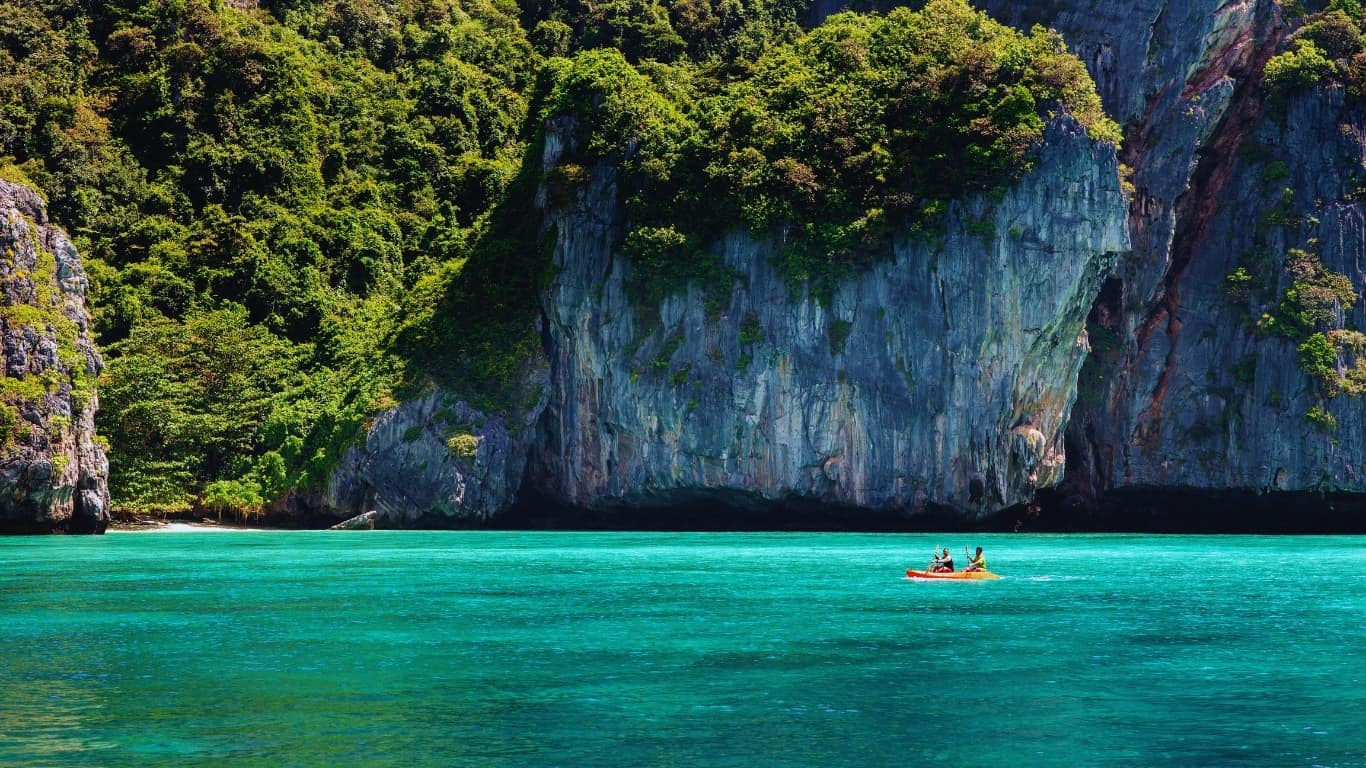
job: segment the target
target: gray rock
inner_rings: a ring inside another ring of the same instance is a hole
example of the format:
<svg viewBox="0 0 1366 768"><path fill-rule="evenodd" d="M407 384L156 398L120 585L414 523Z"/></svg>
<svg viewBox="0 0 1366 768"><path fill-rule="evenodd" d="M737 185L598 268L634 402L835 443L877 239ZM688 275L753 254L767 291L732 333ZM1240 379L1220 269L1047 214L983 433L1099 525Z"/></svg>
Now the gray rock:
<svg viewBox="0 0 1366 768"><path fill-rule="evenodd" d="M108 467L104 449L95 441L94 417L99 404L93 385L104 365L91 339L84 295L88 284L74 247L62 231L49 225L43 200L29 188L0 179L0 305L0 341L4 375L0 383L0 501L0 531L103 532L109 520Z"/></svg>
<svg viewBox="0 0 1366 768"><path fill-rule="evenodd" d="M1361 291L1366 240L1366 210L1356 201L1366 130L1358 111L1345 107L1341 88L1321 88L1293 98L1283 112L1268 108L1261 79L1264 62L1282 48L1289 28L1274 0L1231 3L1209 0L1180 4L1148 0L1113 2L1072 1L1049 4L985 3L1011 23L1042 23L1059 29L1096 78L1108 111L1127 123L1124 158L1132 167L1135 193L1129 214L1133 251L1123 257L1092 317L1112 333L1119 347L1096 361L1095 391L1078 405L1069 431L1071 491L1092 502L1105 491L1138 488L1226 490L1366 490L1366 401L1343 395L1321 403L1307 377L1299 370L1296 343L1256 332L1256 319L1273 306L1290 281L1282 269L1287 248L1307 248L1314 237L1324 265L1351 278ZM1226 276L1239 266L1251 266L1256 278L1274 287L1248 301L1231 301L1224 289ZM1280 204L1286 188L1304 225L1266 226L1267 215ZM1311 405L1322 405L1337 418L1337 432L1324 435L1304 418ZM1344 320L1347 327L1366 328L1366 309L1360 302ZM1284 162L1289 178L1269 182L1268 163Z"/></svg>
<svg viewBox="0 0 1366 768"><path fill-rule="evenodd" d="M1366 207L1355 201L1366 144L1366 123L1345 105L1341 87L1321 88L1292 99L1283 114L1265 114L1247 126L1248 140L1263 148L1264 157L1234 158L1225 172L1229 179L1218 190L1173 289L1178 295L1159 307L1167 313L1148 338L1137 328L1136 341L1125 360L1125 380L1104 419L1115 448L1108 471L1114 486L1168 486L1209 489L1366 491L1366 400L1359 396L1322 397L1298 363L1297 341L1257 331L1256 320L1272 311L1292 279L1284 270L1286 252L1293 247L1315 252L1327 268L1351 278L1359 296L1366 281ZM1270 290L1256 292L1247 300L1232 300L1225 291L1225 277L1240 266L1248 267ZM1282 200L1288 189L1296 222L1288 225L1263 224ZM1336 418L1337 430L1320 432L1305 416L1312 406L1322 407ZM1366 328L1366 308L1360 300L1338 323L1354 329ZM1290 176L1270 183L1266 166L1273 161L1284 162ZM1355 362L1348 353L1338 362L1344 369Z"/></svg>
<svg viewBox="0 0 1366 768"><path fill-rule="evenodd" d="M331 476L322 503L335 514L348 515L375 509L382 527L444 526L482 522L510 506L516 499L542 402L515 421L505 416L486 414L438 389L378 416L363 445L350 449ZM544 393L546 371L533 368L527 378Z"/></svg>
<svg viewBox="0 0 1366 768"><path fill-rule="evenodd" d="M901 239L874 267L841 283L828 303L789 284L772 264L782 235L764 240L733 232L720 246L724 261L739 275L719 316L709 313L699 289L692 288L642 312L629 292L631 263L614 249L624 228L612 167L598 166L575 204L546 214L555 232L556 278L545 298L553 384L529 478L549 498L589 508L722 494L913 512L928 502L979 515L1028 500L1036 488L1057 483L1063 468L1062 432L1075 398L1076 374L1088 348L1083 323L1102 279L1128 244L1114 148L1091 142L1073 122L1052 124L1039 165L996 204L979 196L955 204L936 243ZM558 120L548 131L544 164L552 167L572 141L572 123ZM747 322L760 328L761 340L742 344L741 329ZM983 221L993 224L995 235L981 235ZM1033 426L1016 430L1028 416Z"/></svg>
<svg viewBox="0 0 1366 768"><path fill-rule="evenodd" d="M557 231L555 262L560 271L544 302L552 385L527 475L541 494L580 506L647 505L698 494L911 509L934 502L976 514L1018 501L1059 479L1066 454L1070 489L1088 497L1128 488L1366 491L1366 399L1342 395L1324 401L1299 369L1294 341L1260 336L1250 324L1288 287L1283 255L1291 247L1315 247L1326 266L1366 286L1366 210L1358 203L1366 126L1336 88L1322 88L1292 99L1283 114L1267 111L1260 79L1265 60L1282 48L1288 29L1275 0L984 2L980 5L1009 24L1054 26L1090 68L1108 111L1126 126L1125 160L1134 186L1123 222L1109 160L1055 126L1043 164L994 208L982 200L960 201L939 244L901 242L870 272L840 285L828 305L786 285L767 261L780 242L732 234L721 247L726 263L742 274L718 317L709 314L695 289L641 314L629 297L630 265L613 251L624 230L611 169L599 168L576 205L548 213ZM1269 254L1270 293L1239 305L1223 292L1224 278L1258 248ZM1114 347L1094 356L1087 394L1074 408L1072 383L1085 343L1079 319L1088 311ZM1288 187L1302 225L1260 227ZM572 145L572 124L558 123L545 143L547 168ZM1304 419L1313 404L1335 415L1337 431L1322 434ZM1366 328L1366 302L1359 302L1341 319L1344 327ZM753 317L763 339L742 346L737 329ZM997 231L991 239L967 233L967 223L987 218ZM1271 185L1266 181L1269 161L1284 162L1291 175ZM833 0L812 7L816 19L845 5ZM1068 423L1067 453L1058 432Z"/></svg>
<svg viewBox="0 0 1366 768"><path fill-rule="evenodd" d="M980 196L955 203L936 241L899 239L873 268L839 284L828 301L791 287L771 262L782 240L731 233L718 247L738 277L720 314L709 312L700 291L693 287L642 311L629 292L631 263L615 250L625 227L612 167L597 167L575 203L546 211L546 227L556 233L553 259L558 272L543 301L550 368L529 373L545 383L546 398L510 424L495 415L475 412L450 393L434 392L380 416L363 445L349 452L330 481L324 503L343 515L374 508L383 524L398 526L488 520L511 506L525 481L545 499L586 508L668 505L672 499L707 499L745 504L790 500L914 513L931 503L981 515L1024 500L1060 479L1063 466L1062 432L1075 398L1076 375L1088 346L1083 324L1098 287L1128 243L1114 149L1090 141L1076 124L1061 119L1050 126L1040 163L997 203ZM574 143L574 122L561 118L547 128L543 165L557 164ZM456 421L477 441L473 456L459 457L448 446ZM742 344L741 327L758 324L761 339Z"/></svg>
<svg viewBox="0 0 1366 768"><path fill-rule="evenodd" d="M376 522L378 518L378 511L372 510L346 520L330 527L331 530L374 530L376 527Z"/></svg>

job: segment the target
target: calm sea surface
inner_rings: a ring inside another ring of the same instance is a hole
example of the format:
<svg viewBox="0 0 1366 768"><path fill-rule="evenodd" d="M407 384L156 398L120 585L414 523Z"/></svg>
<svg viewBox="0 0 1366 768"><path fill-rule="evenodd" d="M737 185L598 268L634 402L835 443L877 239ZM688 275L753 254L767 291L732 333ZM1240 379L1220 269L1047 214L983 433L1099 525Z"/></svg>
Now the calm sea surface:
<svg viewBox="0 0 1366 768"><path fill-rule="evenodd" d="M0 539L0 766L848 766L1366 766L1366 537L1280 537L420 532L253 532L239 531ZM1001 582L911 582L903 570L926 565L932 546L949 545L961 560L963 544L983 545Z"/></svg>

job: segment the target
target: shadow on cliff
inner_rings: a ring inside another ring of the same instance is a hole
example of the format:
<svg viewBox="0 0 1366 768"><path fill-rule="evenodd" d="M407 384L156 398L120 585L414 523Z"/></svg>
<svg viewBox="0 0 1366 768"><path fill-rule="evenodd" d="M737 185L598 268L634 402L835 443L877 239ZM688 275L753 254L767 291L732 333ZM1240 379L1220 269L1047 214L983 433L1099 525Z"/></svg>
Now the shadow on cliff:
<svg viewBox="0 0 1366 768"><path fill-rule="evenodd" d="M1135 487L1109 491L1084 504L1056 490L1040 491L1035 512L1021 506L1006 511L1020 521L1020 530L1034 532L1106 532L1218 534L1366 534L1366 498L1359 494L1328 492L1266 492Z"/></svg>
<svg viewBox="0 0 1366 768"><path fill-rule="evenodd" d="M563 504L539 494L524 494L517 504L490 524L489 528L553 530L715 531L923 532L928 531L1009 531L1016 519L1003 513L978 520L965 519L961 512L931 504L920 510L881 510L819 503L796 497L775 501L748 494L695 490L650 497L631 498L613 505L593 509Z"/></svg>

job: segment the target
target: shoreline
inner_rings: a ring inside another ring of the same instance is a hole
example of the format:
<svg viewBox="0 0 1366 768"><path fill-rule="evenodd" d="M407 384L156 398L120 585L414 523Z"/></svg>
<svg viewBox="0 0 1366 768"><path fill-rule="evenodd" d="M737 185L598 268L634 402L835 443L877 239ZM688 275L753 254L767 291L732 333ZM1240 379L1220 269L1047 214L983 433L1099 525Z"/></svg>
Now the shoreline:
<svg viewBox="0 0 1366 768"><path fill-rule="evenodd" d="M1148 530L1113 528L1078 529L1029 529L1017 531L997 528L941 528L919 527L894 528L816 527L724 527L556 526L452 525L437 527L378 527L359 531L461 532L480 531L510 533L602 533L675 534L713 533L800 534L818 533L837 534L1000 535L1083 537L1099 535L1164 537L1173 536L1366 536L1366 532L1358 530L1219 530L1203 529L1177 530ZM329 527L305 528L296 526L248 525L177 521L136 524L111 524L104 533L127 534L155 533L306 532L336 531L346 533L351 531Z"/></svg>
<svg viewBox="0 0 1366 768"><path fill-rule="evenodd" d="M105 533L141 533L211 531L220 532L243 531L260 531L287 530L266 526L251 526L205 520L200 522L177 520L158 521L152 520L139 520L134 522L111 522L107 528Z"/></svg>
<svg viewBox="0 0 1366 768"><path fill-rule="evenodd" d="M1035 505L1011 507L994 513L969 516L944 507L929 506L919 511L864 509L807 502L762 502L727 497L672 499L674 503L624 504L595 509L559 504L543 498L525 498L491 520L450 517L433 513L416 516L377 517L366 526L381 529L445 530L690 532L1037 533L1219 534L1238 535L1366 535L1366 495L1337 492L1240 492L1143 488L1108 493L1096 500L1078 499L1056 489L1039 492ZM122 511L115 514L107 529L126 532L205 530L324 530L357 517L344 517L314 509L293 509L246 516L225 515L222 520L187 511L159 516Z"/></svg>

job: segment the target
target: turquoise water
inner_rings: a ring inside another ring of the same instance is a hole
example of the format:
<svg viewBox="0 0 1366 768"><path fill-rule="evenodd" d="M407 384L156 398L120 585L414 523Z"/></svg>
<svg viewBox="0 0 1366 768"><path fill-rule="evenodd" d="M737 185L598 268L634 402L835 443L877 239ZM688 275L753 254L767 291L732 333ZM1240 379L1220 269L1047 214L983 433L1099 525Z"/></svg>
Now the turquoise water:
<svg viewBox="0 0 1366 768"><path fill-rule="evenodd" d="M0 539L0 766L979 766L1366 766L1366 537L1034 536L433 532L192 532ZM911 582L903 574L942 546L983 545L1001 582Z"/></svg>

